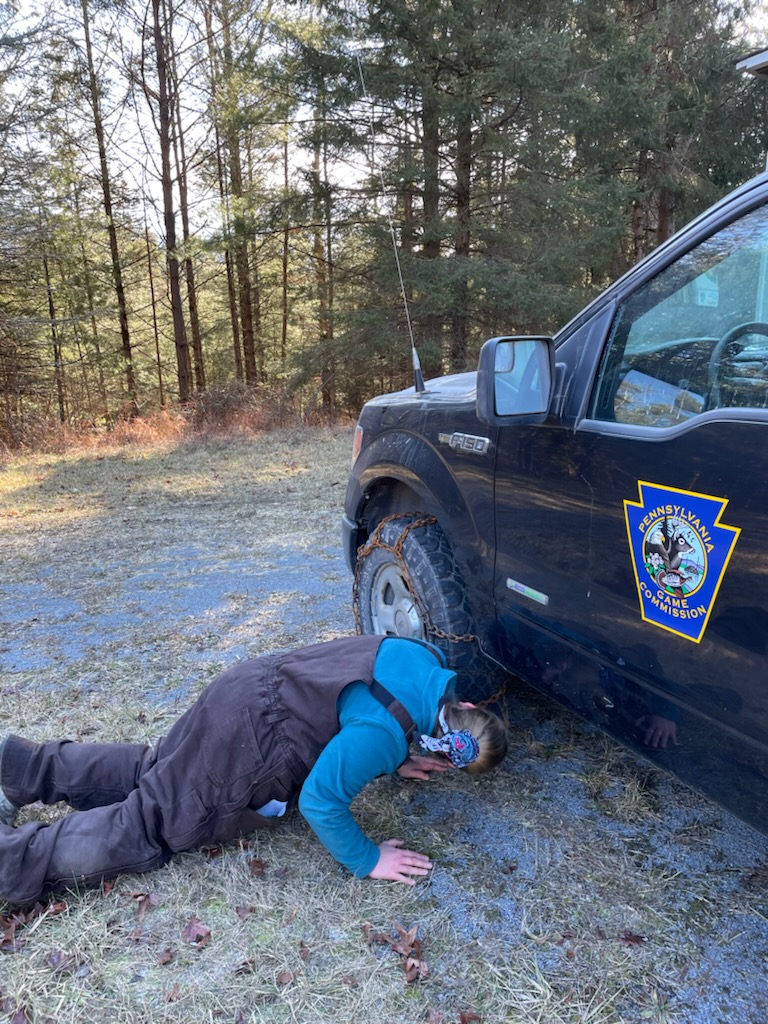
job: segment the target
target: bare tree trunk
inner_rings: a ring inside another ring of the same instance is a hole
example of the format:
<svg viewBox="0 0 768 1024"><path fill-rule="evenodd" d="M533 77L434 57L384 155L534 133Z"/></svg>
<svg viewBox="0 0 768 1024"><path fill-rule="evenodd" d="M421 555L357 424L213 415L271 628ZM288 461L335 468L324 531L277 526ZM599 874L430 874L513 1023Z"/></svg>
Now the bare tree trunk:
<svg viewBox="0 0 768 1024"><path fill-rule="evenodd" d="M313 196L313 250L316 286L319 310L318 315L318 330L321 361L321 400L324 413L330 416L334 415L336 402L335 391L335 367L332 348L333 335L331 315L329 269L330 263L330 251L326 251L324 246L322 224L327 211L323 196L324 184L321 180L321 141L316 139L314 147L312 176Z"/></svg>
<svg viewBox="0 0 768 1024"><path fill-rule="evenodd" d="M241 330L246 382L253 385L257 380L257 376L252 301L252 289L245 218L236 209L233 220L234 240L234 260L237 277ZM228 141L231 186L233 198L237 207L241 207L244 199L240 148L238 136L233 132Z"/></svg>
<svg viewBox="0 0 768 1024"><path fill-rule="evenodd" d="M164 0L152 0L153 31L158 81L158 121L160 137L161 173L167 268L174 332L180 403L187 403L191 394L191 379L188 344L182 304L179 261L177 256L176 217L174 204L171 162L172 101L169 91L166 44L167 32L167 20Z"/></svg>
<svg viewBox="0 0 768 1024"><path fill-rule="evenodd" d="M86 271L86 290L92 342L95 354L99 394L101 401L101 414L106 420L109 416L109 405L104 374L103 359L101 351L96 313L94 291L90 273ZM87 267L85 248L81 240L81 250L83 266Z"/></svg>
<svg viewBox="0 0 768 1024"><path fill-rule="evenodd" d="M242 381L244 377L243 361L235 277L231 248L229 241L230 224L227 206L227 192L222 158L220 138L217 130L216 135L217 167L224 219L223 230L226 241L224 249L228 300L233 341L233 349L236 377L237 381Z"/></svg>
<svg viewBox="0 0 768 1024"><path fill-rule="evenodd" d="M52 287L47 256L43 254L43 268L46 287L53 355L54 371L60 424L66 423L66 409L63 374L62 352L56 324L56 314Z"/></svg>
<svg viewBox="0 0 768 1024"><path fill-rule="evenodd" d="M281 277L281 329L280 352L280 363L283 367L286 359L289 316L289 298L288 283L290 224L287 210L289 194L289 163L288 128L286 124L283 148L283 169L284 173L283 192L284 201L286 208L282 244Z"/></svg>
<svg viewBox="0 0 768 1024"><path fill-rule="evenodd" d="M233 123L232 113L228 111L225 139L229 157L229 175L233 203L234 261L237 277L241 330L246 382L254 385L258 379L256 358L251 289L252 290L248 251L247 223L243 213L244 195L241 148L237 125ZM224 73L228 84L235 72L228 4L223 1L220 12L224 50ZM236 101L227 96L228 105Z"/></svg>
<svg viewBox="0 0 768 1024"><path fill-rule="evenodd" d="M638 156L637 195L633 202L632 213L632 238L634 263L640 261L647 253L647 246L649 215L648 206L650 199L648 188L649 182L649 154L647 150L642 150Z"/></svg>
<svg viewBox="0 0 768 1024"><path fill-rule="evenodd" d="M422 139L424 180L423 203L423 234L422 255L427 260L435 262L440 258L440 229L439 206L440 195L439 166L440 137L439 110L436 93L431 85L424 87L422 99ZM423 319L425 337L424 344L419 346L424 366L425 377L436 376L442 373L442 324L439 315L431 313Z"/></svg>
<svg viewBox="0 0 768 1024"><path fill-rule="evenodd" d="M164 391L160 347L160 339L156 305L156 297L149 230L145 220L145 238L147 257L148 277L149 281L153 326L153 333L155 345L157 377L158 377L159 400L161 408L165 408L166 403Z"/></svg>
<svg viewBox="0 0 768 1024"><path fill-rule="evenodd" d="M181 117L180 104L177 100L173 105L174 127L172 134L173 148L179 195L179 208L181 217L184 252L184 266L190 327L192 336L192 350L196 391L201 392L205 390L206 384L201 330L199 318L194 266L190 250L191 235L189 221L189 212L187 178L187 166L184 133ZM168 37L171 48L168 55L168 68L170 76L170 91L174 97L179 97L179 82L174 51L169 32Z"/></svg>
<svg viewBox="0 0 768 1024"><path fill-rule="evenodd" d="M471 123L467 114L467 119L460 127L457 139L456 166L456 221L454 250L457 264L454 291L454 308L452 316L452 337L450 366L451 372L464 371L467 367L467 356L468 352L467 331L469 316L469 298L468 271L470 251L470 214L472 151Z"/></svg>
<svg viewBox="0 0 768 1024"><path fill-rule="evenodd" d="M130 403L134 413L138 413L138 401L128 320L126 301L113 208L110 176L107 161L105 135L101 113L100 94L95 72L88 7L88 0L81 0L81 7L88 69L89 91L99 155L101 187L109 242L113 278L118 308L121 341L126 385Z"/></svg>
<svg viewBox="0 0 768 1024"><path fill-rule="evenodd" d="M227 281L228 300L229 304L233 335L233 345L236 379L241 382L244 378L244 372L241 339L237 307L237 296L234 271L231 251L228 246L225 250L225 262Z"/></svg>
<svg viewBox="0 0 768 1024"><path fill-rule="evenodd" d="M225 173L221 134L216 123L214 127L217 175L222 214L222 228L229 311L233 342L233 350L236 380L243 381L244 374L235 278L230 240L231 225L229 191ZM219 97L218 81L221 74L218 64L214 41L214 34L212 22L212 12L210 6L204 4L203 11L206 27L209 61L209 69L212 97L215 103Z"/></svg>
<svg viewBox="0 0 768 1024"><path fill-rule="evenodd" d="M403 164L408 170L408 176L405 180L402 196L403 210L401 240L401 248L404 255L409 258L413 256L417 238L415 214L415 203L414 184L410 174L413 163L413 155L412 138L413 126L412 122L414 101L410 89L408 95L408 106L405 122L401 127L401 133L398 146L403 154Z"/></svg>
<svg viewBox="0 0 768 1024"><path fill-rule="evenodd" d="M255 242L250 247L249 264L251 268L251 303L254 333L256 369L256 380L263 382L267 379L262 329L262 296L258 257Z"/></svg>

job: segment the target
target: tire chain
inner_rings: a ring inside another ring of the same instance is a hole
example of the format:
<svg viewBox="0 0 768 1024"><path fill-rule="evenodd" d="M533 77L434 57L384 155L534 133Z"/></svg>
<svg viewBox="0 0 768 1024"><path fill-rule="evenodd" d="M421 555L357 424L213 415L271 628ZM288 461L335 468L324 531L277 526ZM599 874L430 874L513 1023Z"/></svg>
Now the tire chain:
<svg viewBox="0 0 768 1024"><path fill-rule="evenodd" d="M353 608L357 633L362 635L362 624L360 610L359 581L363 559L377 547L381 548L392 553L401 571L403 580L423 619L428 634L454 643L480 642L477 634L469 633L459 635L446 632L434 624L418 595L414 586L402 552L407 536L412 530L437 523L437 519L432 515L426 515L414 518L418 513L394 513L379 522L366 544L358 548L353 585ZM380 537L386 525L400 519L412 519L401 531L394 545L387 544ZM508 684L504 683L494 694L477 704L481 707L497 702L506 692Z"/></svg>

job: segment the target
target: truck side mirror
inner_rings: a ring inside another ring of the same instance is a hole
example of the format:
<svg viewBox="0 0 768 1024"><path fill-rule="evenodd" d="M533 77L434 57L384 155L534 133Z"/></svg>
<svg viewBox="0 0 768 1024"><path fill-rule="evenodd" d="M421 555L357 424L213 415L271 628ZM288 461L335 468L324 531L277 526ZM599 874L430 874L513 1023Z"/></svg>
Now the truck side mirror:
<svg viewBox="0 0 768 1024"><path fill-rule="evenodd" d="M488 340L483 346L480 353L477 378L477 416L480 421L489 425L543 423L549 413L554 383L554 343L550 337L500 337Z"/></svg>

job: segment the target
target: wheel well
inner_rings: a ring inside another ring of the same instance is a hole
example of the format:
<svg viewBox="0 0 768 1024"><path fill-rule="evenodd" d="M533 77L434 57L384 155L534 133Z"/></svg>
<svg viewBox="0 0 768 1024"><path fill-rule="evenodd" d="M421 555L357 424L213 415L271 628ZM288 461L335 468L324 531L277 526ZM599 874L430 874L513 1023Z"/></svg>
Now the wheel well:
<svg viewBox="0 0 768 1024"><path fill-rule="evenodd" d="M439 509L408 485L399 480L380 480L368 493L361 511L361 519L368 537L372 534L378 523L389 515L408 512L434 515L439 519Z"/></svg>

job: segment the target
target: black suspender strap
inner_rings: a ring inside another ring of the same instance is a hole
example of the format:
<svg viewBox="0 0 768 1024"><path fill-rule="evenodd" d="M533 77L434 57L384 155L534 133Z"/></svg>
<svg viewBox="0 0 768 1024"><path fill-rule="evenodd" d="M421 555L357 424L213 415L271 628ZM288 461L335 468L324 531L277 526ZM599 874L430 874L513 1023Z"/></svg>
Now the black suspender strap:
<svg viewBox="0 0 768 1024"><path fill-rule="evenodd" d="M403 704L396 698L377 680L373 679L370 685L371 695L384 706L387 711L395 718L402 728L407 742L410 743L413 736L417 729L416 725L410 714Z"/></svg>
<svg viewBox="0 0 768 1024"><path fill-rule="evenodd" d="M395 718L402 728L407 742L410 743L417 730L416 724L406 707L385 688L377 679L373 678L370 687L371 695ZM433 654L441 668L446 668L444 656L428 642L415 638L406 638L420 644L428 649Z"/></svg>

